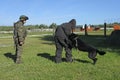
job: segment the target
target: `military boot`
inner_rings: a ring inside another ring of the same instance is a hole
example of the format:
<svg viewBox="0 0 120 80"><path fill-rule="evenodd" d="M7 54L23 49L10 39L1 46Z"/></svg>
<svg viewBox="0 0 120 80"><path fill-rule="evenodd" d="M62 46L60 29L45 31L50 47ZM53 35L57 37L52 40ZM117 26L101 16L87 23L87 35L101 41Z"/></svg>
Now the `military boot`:
<svg viewBox="0 0 120 80"><path fill-rule="evenodd" d="M14 63L19 64L21 63L21 57L17 57L19 58L16 58L16 62Z"/></svg>

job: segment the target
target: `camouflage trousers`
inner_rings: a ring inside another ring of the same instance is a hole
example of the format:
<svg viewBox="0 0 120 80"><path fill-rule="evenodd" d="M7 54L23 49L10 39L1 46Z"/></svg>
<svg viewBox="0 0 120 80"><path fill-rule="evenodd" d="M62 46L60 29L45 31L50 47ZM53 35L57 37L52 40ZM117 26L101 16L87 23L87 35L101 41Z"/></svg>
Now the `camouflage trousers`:
<svg viewBox="0 0 120 80"><path fill-rule="evenodd" d="M15 54L16 60L15 58L15 63L19 63L17 64L21 63L21 57L23 50L23 46L21 46L18 44L16 44L16 50Z"/></svg>

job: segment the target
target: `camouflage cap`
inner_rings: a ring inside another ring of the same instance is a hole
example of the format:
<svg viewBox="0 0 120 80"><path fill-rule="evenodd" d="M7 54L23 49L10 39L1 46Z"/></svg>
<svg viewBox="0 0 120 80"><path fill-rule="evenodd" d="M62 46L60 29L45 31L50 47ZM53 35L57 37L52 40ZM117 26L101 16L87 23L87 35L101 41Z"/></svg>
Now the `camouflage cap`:
<svg viewBox="0 0 120 80"><path fill-rule="evenodd" d="M21 15L19 19L22 20L28 20L29 18L27 16L23 15Z"/></svg>

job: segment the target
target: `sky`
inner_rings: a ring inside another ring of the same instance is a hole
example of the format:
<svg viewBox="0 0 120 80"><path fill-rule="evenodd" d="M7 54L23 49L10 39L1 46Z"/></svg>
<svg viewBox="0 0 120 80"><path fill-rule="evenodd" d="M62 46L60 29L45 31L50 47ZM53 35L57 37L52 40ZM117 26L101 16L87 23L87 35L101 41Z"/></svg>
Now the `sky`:
<svg viewBox="0 0 120 80"><path fill-rule="evenodd" d="M58 25L59 25L65 22L69 22L72 19L76 19L76 21L77 25L92 24L102 24L105 22L116 22L116 21L120 22L120 0L1 0L0 5L0 26L9 26L13 25L13 23L19 20L19 16L21 15L25 15L29 17L29 19L26 24L29 25L37 25L42 24L49 25L53 23L55 23Z"/></svg>

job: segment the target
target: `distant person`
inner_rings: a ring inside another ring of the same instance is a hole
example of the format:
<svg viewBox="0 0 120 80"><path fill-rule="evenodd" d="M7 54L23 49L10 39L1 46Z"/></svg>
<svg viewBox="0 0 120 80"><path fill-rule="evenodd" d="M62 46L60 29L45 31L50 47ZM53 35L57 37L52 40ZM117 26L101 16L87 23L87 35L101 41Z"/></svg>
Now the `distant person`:
<svg viewBox="0 0 120 80"><path fill-rule="evenodd" d="M55 32L55 42L56 46L55 61L56 63L60 63L62 61L61 57L62 59L62 52L63 48L65 48L66 54L65 53L66 59L67 62L72 62L73 61L72 58L72 52L71 54L72 50L71 52L72 49L70 40L68 38L71 33L72 33L75 28L76 24L76 20L74 19L70 20L69 22L61 24L62 25L58 26Z"/></svg>
<svg viewBox="0 0 120 80"><path fill-rule="evenodd" d="M15 55L15 59L16 57L15 62L16 63L18 64L21 63L21 55L23 50L23 46L25 39L25 38L27 34L27 32L25 28L24 27L25 22L26 24L26 20L28 20L28 17L24 15L21 15L19 19L20 20L15 23L14 24L14 35L13 36L16 50Z"/></svg>

